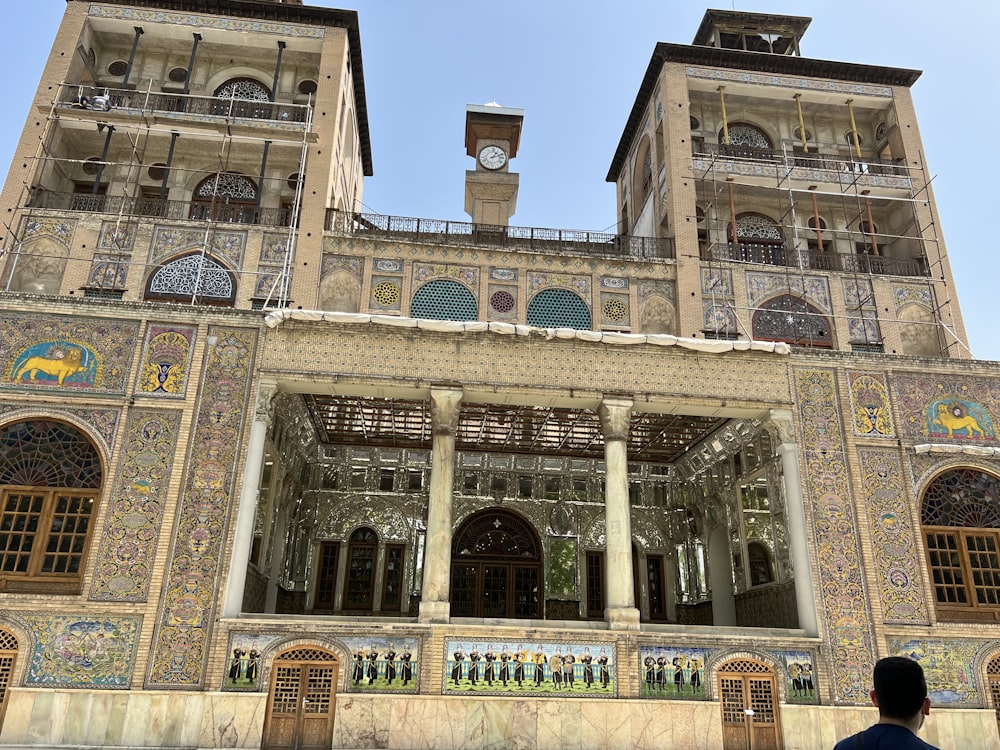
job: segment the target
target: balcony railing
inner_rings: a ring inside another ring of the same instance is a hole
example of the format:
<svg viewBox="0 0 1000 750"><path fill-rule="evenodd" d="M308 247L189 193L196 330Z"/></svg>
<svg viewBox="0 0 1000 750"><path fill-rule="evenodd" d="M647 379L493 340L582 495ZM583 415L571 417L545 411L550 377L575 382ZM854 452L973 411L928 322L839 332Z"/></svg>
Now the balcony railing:
<svg viewBox="0 0 1000 750"><path fill-rule="evenodd" d="M895 258L878 255L837 253L832 251L804 250L801 254L803 268L816 270L915 277L929 276L929 270L924 258ZM702 260L716 260L793 267L799 267L799 253L779 243L741 243L717 243L702 251Z"/></svg>
<svg viewBox="0 0 1000 750"><path fill-rule="evenodd" d="M675 258L672 239L630 236L605 232L492 225L348 212L331 209L327 213L327 230L355 236L416 241L448 245L483 245L519 251L559 254L592 254L607 255L625 259L649 259L664 260Z"/></svg>
<svg viewBox="0 0 1000 750"><path fill-rule="evenodd" d="M302 124L308 121L309 105L198 96L186 94L64 85L59 96L59 104L82 109L83 98L87 99L85 108L97 111L120 110L131 112L167 113L176 115L215 116L222 118L260 120L297 123Z"/></svg>
<svg viewBox="0 0 1000 750"><path fill-rule="evenodd" d="M791 166L804 168L863 174L901 176L906 177L908 173L903 159L886 160L873 158L848 156L810 152L805 153L797 152L787 154L779 150L761 148L732 144L703 144L698 144L697 154L758 161L766 161L782 163L787 158Z"/></svg>
<svg viewBox="0 0 1000 750"><path fill-rule="evenodd" d="M245 204L174 201L144 196L138 198L87 193L61 193L38 189L32 192L27 204L29 208L116 214L134 217L156 217L160 218L199 221L210 220L222 223L252 224L271 226L290 226L292 215L290 208L260 208Z"/></svg>

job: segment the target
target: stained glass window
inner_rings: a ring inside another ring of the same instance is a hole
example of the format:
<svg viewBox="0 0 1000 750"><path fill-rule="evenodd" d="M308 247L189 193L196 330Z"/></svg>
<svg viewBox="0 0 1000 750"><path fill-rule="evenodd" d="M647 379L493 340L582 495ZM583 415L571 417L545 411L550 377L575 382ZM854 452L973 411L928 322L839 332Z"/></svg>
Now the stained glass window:
<svg viewBox="0 0 1000 750"><path fill-rule="evenodd" d="M754 312L752 320L753 337L758 340L783 341L796 344L826 347L832 347L833 343L831 328L826 317L822 312L805 301L792 295L781 295L764 303Z"/></svg>
<svg viewBox="0 0 1000 750"><path fill-rule="evenodd" d="M233 301L235 297L235 286L233 278L229 271L210 258L197 254L192 254L167 263L158 269L149 280L147 298L188 299L197 298L212 302Z"/></svg>
<svg viewBox="0 0 1000 750"><path fill-rule="evenodd" d="M245 77L229 79L215 90L214 96L220 98L233 98L242 100L261 101L270 101L271 94L269 88L255 79Z"/></svg>

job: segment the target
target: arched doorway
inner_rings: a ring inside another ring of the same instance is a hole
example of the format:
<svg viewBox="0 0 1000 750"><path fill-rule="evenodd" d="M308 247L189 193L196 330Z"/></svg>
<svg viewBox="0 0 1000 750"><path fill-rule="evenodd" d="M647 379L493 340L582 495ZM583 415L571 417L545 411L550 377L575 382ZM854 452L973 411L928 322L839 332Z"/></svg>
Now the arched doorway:
<svg viewBox="0 0 1000 750"><path fill-rule="evenodd" d="M992 658L988 663L986 670L989 691L998 723L998 727L1000 727L1000 654Z"/></svg>
<svg viewBox="0 0 1000 750"><path fill-rule="evenodd" d="M258 186L252 179L236 172L219 172L203 179L193 190L190 212L190 218L196 220L210 220L235 223L255 223L257 218Z"/></svg>
<svg viewBox="0 0 1000 750"><path fill-rule="evenodd" d="M262 750L319 750L331 747L334 720L335 698L339 664L336 655L320 647L297 647L278 654L273 661L262 745Z"/></svg>
<svg viewBox="0 0 1000 750"><path fill-rule="evenodd" d="M522 518L503 509L494 508L482 511L468 518L456 532L452 553L451 584L451 615L458 617L480 617L538 619L542 609L541 543L533 528Z"/></svg>
<svg viewBox="0 0 1000 750"><path fill-rule="evenodd" d="M749 658L733 659L719 666L718 673L718 690L722 710L724 750L780 750L782 746L778 714L778 704L775 672L764 663Z"/></svg>
<svg viewBox="0 0 1000 750"><path fill-rule="evenodd" d="M752 315L752 329L754 338L758 340L775 341L784 341L794 345L827 348L833 348L832 325L824 312L806 301L794 295L785 294L773 298L761 304Z"/></svg>
<svg viewBox="0 0 1000 750"><path fill-rule="evenodd" d="M8 701L9 689L12 678L18 650L18 641L15 635L4 629L0 629L0 727L2 725Z"/></svg>

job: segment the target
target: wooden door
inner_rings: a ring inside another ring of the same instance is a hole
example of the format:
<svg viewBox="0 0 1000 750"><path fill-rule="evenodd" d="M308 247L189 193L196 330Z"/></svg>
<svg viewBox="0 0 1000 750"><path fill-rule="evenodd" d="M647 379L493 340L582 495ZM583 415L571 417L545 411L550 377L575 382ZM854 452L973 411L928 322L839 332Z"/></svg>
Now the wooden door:
<svg viewBox="0 0 1000 750"><path fill-rule="evenodd" d="M273 662L270 691L262 745L263 750L320 750L331 747L334 718L335 696L338 673L338 663L335 655L320 648L297 648L278 655Z"/></svg>
<svg viewBox="0 0 1000 750"><path fill-rule="evenodd" d="M16 637L8 631L0 629L0 723L1 725L8 701L10 683L11 683L18 650L18 642Z"/></svg>
<svg viewBox="0 0 1000 750"><path fill-rule="evenodd" d="M718 680L723 722L723 750L781 750L781 739L778 719L776 681L774 672L764 664L748 659L741 659L725 663L719 668Z"/></svg>

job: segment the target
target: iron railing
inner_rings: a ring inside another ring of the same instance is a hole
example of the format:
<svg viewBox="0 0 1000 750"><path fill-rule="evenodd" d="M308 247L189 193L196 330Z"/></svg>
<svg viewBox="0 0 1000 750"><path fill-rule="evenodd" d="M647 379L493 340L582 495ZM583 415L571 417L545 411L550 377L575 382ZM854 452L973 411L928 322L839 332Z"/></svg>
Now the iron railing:
<svg viewBox="0 0 1000 750"><path fill-rule="evenodd" d="M200 221L209 220L224 223L253 224L271 226L291 226L292 212L289 207L273 208L259 208L253 205L230 203L218 200L214 203L193 201L175 201L146 196L132 197L84 193L63 193L37 189L31 192L27 206L30 208L117 214L138 217L149 217Z"/></svg>
<svg viewBox="0 0 1000 750"><path fill-rule="evenodd" d="M349 212L329 209L327 213L326 230L349 235L445 244L480 245L532 252L558 254L590 254L607 255L625 259L645 259L666 260L675 258L673 239L642 237L604 232L494 225Z"/></svg>
<svg viewBox="0 0 1000 750"><path fill-rule="evenodd" d="M308 121L309 105L213 97L185 94L71 85L65 84L60 92L58 101L61 105L98 111L121 110L128 112L147 112L217 116L222 118L260 120L297 123L302 124Z"/></svg>
<svg viewBox="0 0 1000 750"><path fill-rule="evenodd" d="M809 169L815 169L862 174L901 176L907 176L908 172L903 159L886 160L882 159L810 152L795 152L787 154L779 150L732 144L709 144L699 143L696 155L703 155L780 163L785 161L786 155L791 166Z"/></svg>
<svg viewBox="0 0 1000 750"><path fill-rule="evenodd" d="M858 254L848 254L810 249L801 251L802 264L804 268L827 271L915 277L929 276L928 266L924 258L896 258L880 255ZM716 260L793 267L799 267L799 253L779 243L718 243L702 250L702 260Z"/></svg>

